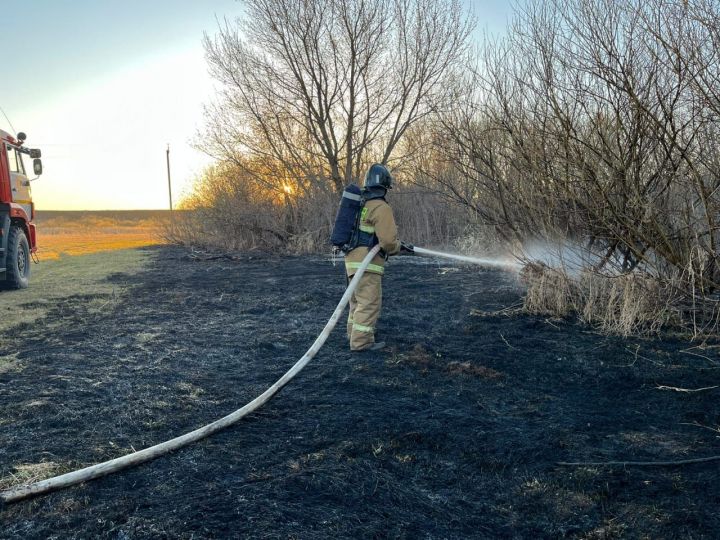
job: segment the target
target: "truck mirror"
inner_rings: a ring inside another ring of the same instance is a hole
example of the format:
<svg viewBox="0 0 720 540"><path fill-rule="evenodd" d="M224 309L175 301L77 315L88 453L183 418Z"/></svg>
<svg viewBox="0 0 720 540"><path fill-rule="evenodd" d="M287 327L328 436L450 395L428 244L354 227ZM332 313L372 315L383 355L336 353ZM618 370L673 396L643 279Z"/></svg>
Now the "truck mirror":
<svg viewBox="0 0 720 540"><path fill-rule="evenodd" d="M20 132L18 133L17 134L17 140L21 143L23 143L26 139L27 137L25 133L24 132Z"/></svg>
<svg viewBox="0 0 720 540"><path fill-rule="evenodd" d="M41 159L37 158L36 157L33 161L33 168L34 174L39 177L42 173L42 164Z"/></svg>
<svg viewBox="0 0 720 540"><path fill-rule="evenodd" d="M40 158L41 156L41 150L39 149L30 149L29 152L31 158Z"/></svg>

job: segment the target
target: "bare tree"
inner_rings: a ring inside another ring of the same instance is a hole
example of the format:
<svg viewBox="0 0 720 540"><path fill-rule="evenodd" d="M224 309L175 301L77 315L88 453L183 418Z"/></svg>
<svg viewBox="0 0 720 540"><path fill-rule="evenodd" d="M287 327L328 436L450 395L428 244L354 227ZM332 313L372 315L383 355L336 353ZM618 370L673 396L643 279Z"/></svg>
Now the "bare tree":
<svg viewBox="0 0 720 540"><path fill-rule="evenodd" d="M275 182L272 172L290 176L304 188L341 189L347 182L356 181L364 167L371 161L392 162L399 143L409 128L446 102L448 81L461 66L473 22L458 0L243 0L246 17L233 23L226 21L215 37L205 37L205 46L212 74L222 85L221 99L207 110L210 118L203 148L211 154L240 166L247 159L261 160L269 165L265 181Z"/></svg>

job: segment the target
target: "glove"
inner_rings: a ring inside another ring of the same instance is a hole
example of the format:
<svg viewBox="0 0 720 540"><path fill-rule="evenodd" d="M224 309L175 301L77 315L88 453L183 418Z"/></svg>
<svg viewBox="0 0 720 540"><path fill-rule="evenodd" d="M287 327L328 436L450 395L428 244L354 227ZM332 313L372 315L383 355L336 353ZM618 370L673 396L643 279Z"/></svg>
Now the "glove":
<svg viewBox="0 0 720 540"><path fill-rule="evenodd" d="M414 246L411 244L403 242L401 242L401 251L405 251L412 254L414 253Z"/></svg>

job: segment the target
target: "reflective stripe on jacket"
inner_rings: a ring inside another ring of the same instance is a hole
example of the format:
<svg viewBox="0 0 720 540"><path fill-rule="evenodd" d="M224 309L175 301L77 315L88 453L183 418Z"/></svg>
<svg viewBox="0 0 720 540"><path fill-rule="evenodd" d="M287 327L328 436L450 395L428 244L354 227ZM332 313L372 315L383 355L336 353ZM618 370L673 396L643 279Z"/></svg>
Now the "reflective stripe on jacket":
<svg viewBox="0 0 720 540"><path fill-rule="evenodd" d="M367 233L376 235L382 250L389 255L396 255L400 250L400 243L397 228L392 210L388 203L382 199L371 199L365 203L362 211L360 223L360 230ZM366 246L359 246L346 254L345 259L347 276L353 275L370 249ZM369 272L383 274L385 261L383 257L375 256L367 270Z"/></svg>

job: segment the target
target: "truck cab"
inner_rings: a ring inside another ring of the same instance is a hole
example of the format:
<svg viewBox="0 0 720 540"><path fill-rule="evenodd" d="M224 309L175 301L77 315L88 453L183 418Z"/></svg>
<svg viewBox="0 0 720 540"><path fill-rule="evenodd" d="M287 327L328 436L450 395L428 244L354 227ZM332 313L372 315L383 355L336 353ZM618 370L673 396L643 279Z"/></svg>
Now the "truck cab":
<svg viewBox="0 0 720 540"><path fill-rule="evenodd" d="M17 289L28 287L31 257L37 251L34 206L31 195L30 174L37 178L42 172L41 153L39 149L30 149L24 146L25 134L19 133L14 137L0 129L0 286ZM28 173L23 156L28 156L32 161L32 170Z"/></svg>

